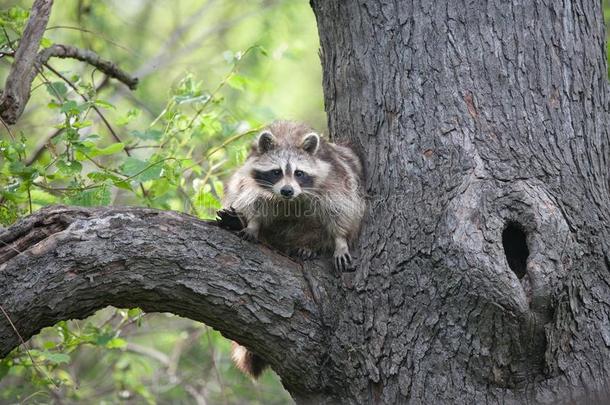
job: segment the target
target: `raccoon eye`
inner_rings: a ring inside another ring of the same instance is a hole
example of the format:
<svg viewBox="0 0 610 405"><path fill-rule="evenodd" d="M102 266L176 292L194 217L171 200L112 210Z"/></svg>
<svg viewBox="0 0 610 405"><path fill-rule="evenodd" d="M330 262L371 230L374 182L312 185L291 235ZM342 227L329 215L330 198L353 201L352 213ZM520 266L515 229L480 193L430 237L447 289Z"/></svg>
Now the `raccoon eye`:
<svg viewBox="0 0 610 405"><path fill-rule="evenodd" d="M305 175L305 173L304 172L300 170L296 170L294 173L296 177L301 177Z"/></svg>
<svg viewBox="0 0 610 405"><path fill-rule="evenodd" d="M282 174L282 171L279 169L274 169L273 171L272 169L272 174L276 176L278 176Z"/></svg>

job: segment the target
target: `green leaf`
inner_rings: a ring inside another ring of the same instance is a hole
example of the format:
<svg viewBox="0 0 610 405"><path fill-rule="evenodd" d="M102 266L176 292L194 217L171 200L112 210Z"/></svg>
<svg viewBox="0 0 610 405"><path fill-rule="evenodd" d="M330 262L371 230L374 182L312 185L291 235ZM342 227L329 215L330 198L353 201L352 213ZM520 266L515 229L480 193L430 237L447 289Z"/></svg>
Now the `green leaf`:
<svg viewBox="0 0 610 405"><path fill-rule="evenodd" d="M194 96L190 95L179 95L174 97L174 101L175 100L177 104L185 104L199 102L205 102L209 100L211 96L208 94L205 94L201 95Z"/></svg>
<svg viewBox="0 0 610 405"><path fill-rule="evenodd" d="M97 106L108 109L116 109L116 107L114 105L107 101L98 99L94 101L94 104Z"/></svg>
<svg viewBox="0 0 610 405"><path fill-rule="evenodd" d="M235 74L230 77L229 78L227 82L231 87L241 91L243 91L248 83L249 83L249 80L243 76Z"/></svg>
<svg viewBox="0 0 610 405"><path fill-rule="evenodd" d="M75 128L79 129L91 126L93 124L92 121L88 120L84 121L76 122L75 121L72 125L73 128ZM83 110L89 107L84 104L82 104L78 106L79 112L85 111Z"/></svg>
<svg viewBox="0 0 610 405"><path fill-rule="evenodd" d="M54 353L46 351L42 351L44 352L41 352L41 356L45 359L54 364L68 363L70 361L70 357L68 354L62 353Z"/></svg>
<svg viewBox="0 0 610 405"><path fill-rule="evenodd" d="M74 100L67 100L62 106L60 111L68 115L77 115L83 112L89 108L93 104L90 102L85 102L81 104L77 104Z"/></svg>
<svg viewBox="0 0 610 405"><path fill-rule="evenodd" d="M76 102L72 100L69 100L63 103L60 111L63 113L72 113L70 114L78 113L78 106Z"/></svg>
<svg viewBox="0 0 610 405"><path fill-rule="evenodd" d="M114 338L112 339L105 344L106 348L113 349L117 349L124 348L127 344L127 343L124 339L118 338Z"/></svg>
<svg viewBox="0 0 610 405"><path fill-rule="evenodd" d="M113 340L114 336L114 333L103 332L97 336L96 337L94 343L98 345L104 346L106 345Z"/></svg>
<svg viewBox="0 0 610 405"><path fill-rule="evenodd" d="M268 56L268 52L265 47L259 45L258 48L259 52L264 56Z"/></svg>
<svg viewBox="0 0 610 405"><path fill-rule="evenodd" d="M161 174L162 168L162 164L160 163L155 164L148 161L143 161L132 157L128 157L125 161L121 167L122 172L126 175L131 177L135 180L142 182L159 178Z"/></svg>
<svg viewBox="0 0 610 405"><path fill-rule="evenodd" d="M67 89L66 85L62 82L57 81L59 82L54 82L46 84L47 92L53 97L63 98L67 93Z"/></svg>
<svg viewBox="0 0 610 405"><path fill-rule="evenodd" d="M110 204L111 200L111 194L109 188L107 184L100 185L101 186L76 192L68 197L67 202L72 205L85 206L105 206Z"/></svg>
<svg viewBox="0 0 610 405"><path fill-rule="evenodd" d="M125 116L121 117L116 120L117 125L122 126L124 126L131 122L134 118L138 116L140 111L136 109L130 109Z"/></svg>
<svg viewBox="0 0 610 405"><path fill-rule="evenodd" d="M147 140L153 140L157 141L161 139L163 132L159 130L155 129L148 129L144 131L140 131L136 130L130 132L130 134L140 139Z"/></svg>
<svg viewBox="0 0 610 405"><path fill-rule="evenodd" d="M56 164L60 172L64 174L69 175L80 173L82 169L82 165L80 162L76 161L66 161L63 159L59 159Z"/></svg>
<svg viewBox="0 0 610 405"><path fill-rule="evenodd" d="M101 149L97 148L94 149L89 156L94 157L104 155L109 155L114 154L120 152L124 149L125 146L124 143L115 143Z"/></svg>
<svg viewBox="0 0 610 405"><path fill-rule="evenodd" d="M165 178L161 178L159 179L154 181L150 189L149 190L155 197L159 197L165 194L171 190L175 190L175 184L174 186Z"/></svg>
<svg viewBox="0 0 610 405"><path fill-rule="evenodd" d="M99 171L101 172L91 172L87 174L87 177L97 182L103 182L106 180L116 181L120 181L123 179L111 173L107 172L103 172Z"/></svg>
<svg viewBox="0 0 610 405"><path fill-rule="evenodd" d="M224 193L224 186L222 182L217 180L216 179L213 183L214 189L217 195L222 197Z"/></svg>
<svg viewBox="0 0 610 405"><path fill-rule="evenodd" d="M53 40L52 42L49 38L43 37L40 42L41 47L46 48L48 48L52 46L53 44Z"/></svg>
<svg viewBox="0 0 610 405"><path fill-rule="evenodd" d="M8 363L8 360L5 359L5 360L0 361L0 381L7 375L9 370L10 370L10 367Z"/></svg>
<svg viewBox="0 0 610 405"><path fill-rule="evenodd" d="M221 204L210 192L206 192L200 191L197 195L195 201L197 208L204 209L212 209L216 210L221 208Z"/></svg>
<svg viewBox="0 0 610 405"><path fill-rule="evenodd" d="M126 181L122 180L114 181L113 179L113 185L119 188L124 189L129 191L133 191L133 189L130 184Z"/></svg>
<svg viewBox="0 0 610 405"><path fill-rule="evenodd" d="M143 312L140 308L130 308L127 313L128 317L133 318L135 318L140 316L144 313Z"/></svg>

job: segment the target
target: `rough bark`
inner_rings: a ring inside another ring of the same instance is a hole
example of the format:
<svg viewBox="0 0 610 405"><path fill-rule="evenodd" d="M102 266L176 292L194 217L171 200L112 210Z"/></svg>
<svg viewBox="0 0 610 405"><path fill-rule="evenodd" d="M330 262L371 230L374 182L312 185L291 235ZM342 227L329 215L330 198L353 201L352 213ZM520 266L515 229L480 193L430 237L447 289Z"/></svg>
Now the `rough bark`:
<svg viewBox="0 0 610 405"><path fill-rule="evenodd" d="M138 83L138 78L130 75L124 71L114 63L104 59L91 50L85 49L80 49L69 45L55 44L40 52L37 58L37 62L40 66L46 64L51 57L64 58L70 58L85 62L96 68L107 76L115 79L123 83L132 90L136 90Z"/></svg>
<svg viewBox="0 0 610 405"><path fill-rule="evenodd" d="M109 208L89 209L51 206L36 213L0 234L0 304L12 322L0 314L0 359L20 343L20 336L26 340L43 328L64 319L83 318L108 305L120 307L140 307L149 312L170 312L206 323L222 332L226 337L243 343L270 362L282 377L283 383L296 395L319 387L319 373L311 373L310 367L321 369L325 354L326 331L322 314L340 301L340 294L334 289L338 282L322 267L308 264L306 272L302 265L265 247L240 240L237 236L210 223L183 214L139 208Z"/></svg>
<svg viewBox="0 0 610 405"><path fill-rule="evenodd" d="M5 87L0 98L0 116L7 124L14 124L22 113L29 99L31 84L37 74L36 65L37 52L43 35L47 25L53 2L52 0L36 0L33 5L30 13L30 17L24 31L18 47L15 53L14 62L8 75Z"/></svg>
<svg viewBox="0 0 610 405"><path fill-rule="evenodd" d="M602 392L610 376L609 172L608 93L604 26L599 0L564 2L537 0L524 2L488 1L368 1L312 0L320 34L326 108L331 133L356 145L364 157L371 215L360 237L361 264L332 338L330 361L344 373L329 379L338 400L354 403L512 403L569 401Z"/></svg>

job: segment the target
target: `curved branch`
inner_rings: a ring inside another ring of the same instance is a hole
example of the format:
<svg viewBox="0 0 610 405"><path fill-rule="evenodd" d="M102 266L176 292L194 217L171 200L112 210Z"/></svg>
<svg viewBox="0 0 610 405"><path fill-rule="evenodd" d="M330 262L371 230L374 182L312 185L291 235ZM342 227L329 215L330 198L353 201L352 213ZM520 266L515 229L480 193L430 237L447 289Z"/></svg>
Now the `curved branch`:
<svg viewBox="0 0 610 405"><path fill-rule="evenodd" d="M104 59L91 50L81 49L73 46L60 44L55 44L41 51L38 56L37 61L39 65L44 65L51 57L66 58L70 58L85 62L95 67L108 76L116 79L128 86L132 90L136 90L138 83L138 78L130 75L121 69L114 63Z"/></svg>
<svg viewBox="0 0 610 405"><path fill-rule="evenodd" d="M23 338L28 339L43 328L65 319L82 318L105 306L140 307L149 312L170 312L208 324L267 359L293 394L312 390L321 384L320 376L311 372L322 368L328 332L325 327L340 302L338 283L326 267L313 264L301 265L263 246L249 243L210 222L205 222L184 214L140 208L85 208L56 206L40 210L0 234L0 303ZM8 319L0 316L0 359L19 344L19 338Z"/></svg>

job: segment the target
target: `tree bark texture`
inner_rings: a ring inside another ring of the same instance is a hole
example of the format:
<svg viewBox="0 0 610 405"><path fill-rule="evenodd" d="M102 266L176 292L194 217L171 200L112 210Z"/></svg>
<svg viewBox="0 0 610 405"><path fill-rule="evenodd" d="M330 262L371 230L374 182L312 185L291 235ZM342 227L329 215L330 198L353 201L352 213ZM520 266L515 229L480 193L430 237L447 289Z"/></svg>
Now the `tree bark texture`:
<svg viewBox="0 0 610 405"><path fill-rule="evenodd" d="M50 326L63 319L83 318L108 305L120 307L140 307L149 312L170 312L203 322L221 331L229 338L242 342L269 361L295 395L319 387L318 373L311 373L311 368L322 368L327 331L320 314L327 311L337 283L324 267L308 264L307 268L268 248L240 240L237 236L210 223L182 214L138 208L107 208L89 209L58 206L43 209L0 234L0 304L10 320L0 313L0 359L23 340L31 337L43 327Z"/></svg>
<svg viewBox="0 0 610 405"><path fill-rule="evenodd" d="M360 267L333 332L330 359L343 373L332 390L343 394L335 399L356 403L513 403L566 401L601 398L610 377L610 229L608 90L604 26L600 1L572 1L366 1L312 0L320 35L326 107L330 133L357 146L365 161L370 213L360 238Z"/></svg>
<svg viewBox="0 0 610 405"><path fill-rule="evenodd" d="M8 75L4 89L0 97L0 118L8 124L15 124L25 108L30 96L30 86L36 75L40 66L36 62L38 49L48 22L53 2L52 0L35 0L30 12L30 17L25 28L14 57L14 62Z"/></svg>

